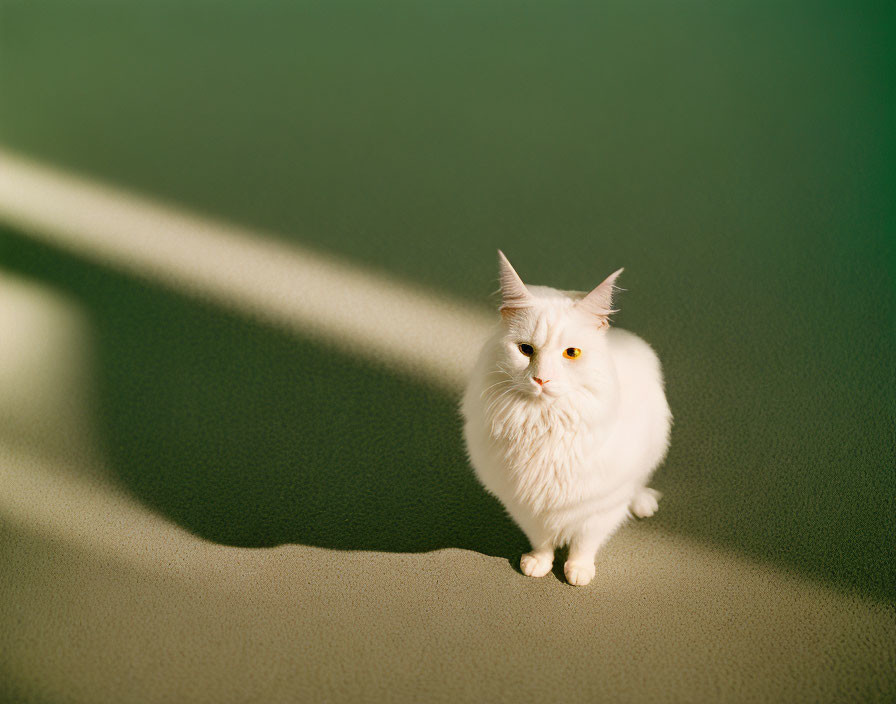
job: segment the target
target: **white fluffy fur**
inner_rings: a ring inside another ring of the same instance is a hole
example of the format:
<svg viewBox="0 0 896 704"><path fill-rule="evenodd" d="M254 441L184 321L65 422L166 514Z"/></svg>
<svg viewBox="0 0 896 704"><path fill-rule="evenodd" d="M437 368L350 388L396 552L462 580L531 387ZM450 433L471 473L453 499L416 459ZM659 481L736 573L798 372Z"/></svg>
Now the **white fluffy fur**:
<svg viewBox="0 0 896 704"><path fill-rule="evenodd" d="M528 576L543 576L551 570L555 547L570 545L564 573L571 584L585 585L594 577L596 552L630 514L644 518L656 512L659 493L647 487L647 482L667 452L672 417L664 393L662 373L657 356L647 344L634 334L608 326L616 273L589 294L524 285L501 252L502 321L481 352L462 401L465 437L470 460L482 485L500 500L531 542L532 550L521 558L521 570ZM566 348L579 348L582 354L574 360L563 357ZM518 349L521 342L531 345L536 352L528 358Z"/></svg>

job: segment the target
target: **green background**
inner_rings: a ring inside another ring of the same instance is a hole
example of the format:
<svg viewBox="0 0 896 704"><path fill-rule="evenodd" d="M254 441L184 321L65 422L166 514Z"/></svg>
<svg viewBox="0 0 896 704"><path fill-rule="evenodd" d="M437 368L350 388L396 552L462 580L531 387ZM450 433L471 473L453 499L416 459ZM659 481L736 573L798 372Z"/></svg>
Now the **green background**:
<svg viewBox="0 0 896 704"><path fill-rule="evenodd" d="M456 2L450 3L6 2L0 16L0 143L22 153L203 212L253 226L473 304L493 304L497 247L504 249L526 282L585 289L624 265L618 323L647 338L663 359L675 425L670 455L655 484L665 493L656 525L788 569L841 590L892 603L896 594L894 500L896 496L894 236L896 112L892 12L885 3L697 2ZM31 242L17 232L1 233L2 266L58 288L86 306L97 334L101 432L120 481L145 503L205 538L228 545L259 546L294 543L346 550L415 552L455 546L516 561L526 542L470 477L461 446L454 398L353 360L351 352L309 342Z"/></svg>

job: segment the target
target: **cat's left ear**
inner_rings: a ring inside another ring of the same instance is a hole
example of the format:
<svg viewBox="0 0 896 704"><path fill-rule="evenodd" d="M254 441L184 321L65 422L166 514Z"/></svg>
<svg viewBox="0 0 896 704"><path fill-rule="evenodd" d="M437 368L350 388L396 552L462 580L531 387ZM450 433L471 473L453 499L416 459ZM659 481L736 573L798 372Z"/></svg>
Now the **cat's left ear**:
<svg viewBox="0 0 896 704"><path fill-rule="evenodd" d="M599 328L609 326L609 316L618 311L612 308L614 294L617 289L615 282L624 269L621 268L609 276L599 285L577 303L577 307L597 317L600 322Z"/></svg>

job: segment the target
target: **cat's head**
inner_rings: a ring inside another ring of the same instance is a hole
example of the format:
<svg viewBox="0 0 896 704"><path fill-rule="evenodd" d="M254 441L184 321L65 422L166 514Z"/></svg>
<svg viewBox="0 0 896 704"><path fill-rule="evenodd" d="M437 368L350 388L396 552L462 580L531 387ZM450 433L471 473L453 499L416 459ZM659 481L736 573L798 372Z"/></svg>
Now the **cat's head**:
<svg viewBox="0 0 896 704"><path fill-rule="evenodd" d="M503 253L499 251L501 294L502 333L498 358L498 370L508 376L515 391L550 400L565 395L572 391L592 388L605 366L605 337L611 315L615 282L622 269L615 272L589 293L562 291L547 287L525 285Z"/></svg>

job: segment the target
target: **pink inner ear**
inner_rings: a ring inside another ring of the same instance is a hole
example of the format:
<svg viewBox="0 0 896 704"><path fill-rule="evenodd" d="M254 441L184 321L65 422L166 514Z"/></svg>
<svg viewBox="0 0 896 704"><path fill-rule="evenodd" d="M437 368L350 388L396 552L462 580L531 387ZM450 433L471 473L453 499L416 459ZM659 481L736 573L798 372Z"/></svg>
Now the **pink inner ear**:
<svg viewBox="0 0 896 704"><path fill-rule="evenodd" d="M600 327L604 327L609 324L607 318L618 310L612 307L614 294L617 289L615 283L617 279L624 269L621 268L608 277L576 305L579 306L591 314L598 316L601 320Z"/></svg>
<svg viewBox="0 0 896 704"><path fill-rule="evenodd" d="M503 304L499 309L500 314L504 320L509 320L514 317L522 313L525 308L515 307L509 307Z"/></svg>
<svg viewBox="0 0 896 704"><path fill-rule="evenodd" d="M502 305L500 309L503 313L505 309L525 308L531 306L531 296L528 290L502 251L498 250L499 259L500 281L502 297Z"/></svg>

